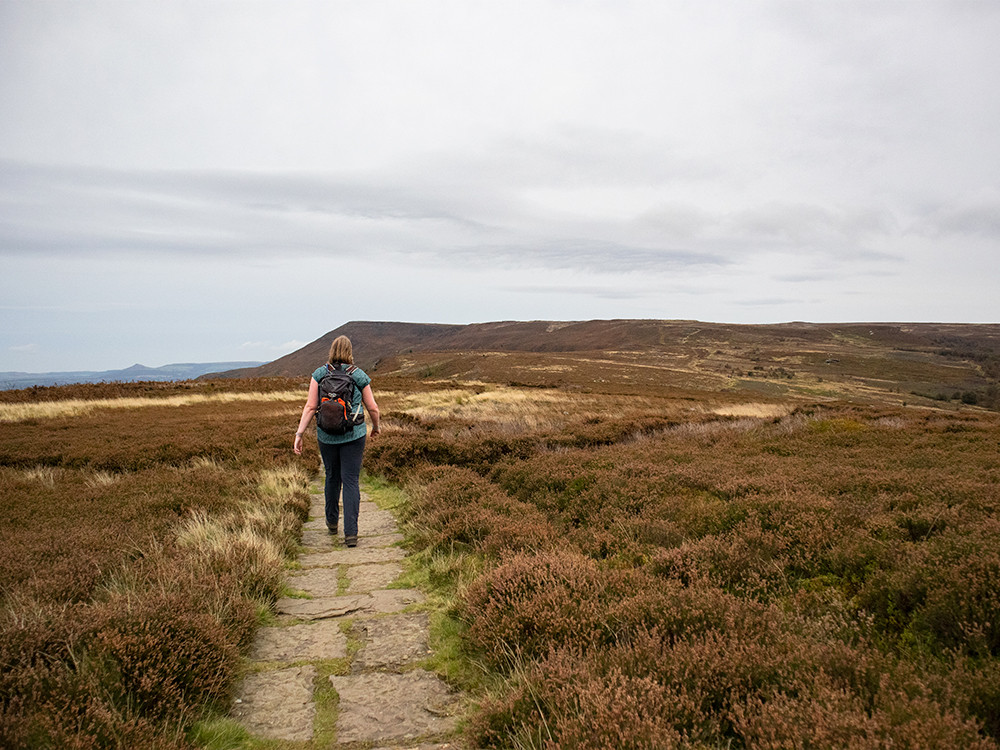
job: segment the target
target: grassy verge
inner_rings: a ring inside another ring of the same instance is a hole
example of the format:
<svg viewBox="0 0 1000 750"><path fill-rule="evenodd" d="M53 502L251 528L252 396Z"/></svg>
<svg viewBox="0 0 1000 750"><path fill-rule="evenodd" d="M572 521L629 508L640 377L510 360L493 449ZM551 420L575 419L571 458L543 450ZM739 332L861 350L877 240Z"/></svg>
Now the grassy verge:
<svg viewBox="0 0 1000 750"><path fill-rule="evenodd" d="M471 695L483 693L491 682L491 675L465 646L465 632L468 626L458 617L458 602L466 586L480 574L483 568L483 556L470 552L441 552L425 547L421 529L413 523L412 501L406 489L383 478L365 475L363 485L366 493L381 508L393 511L399 520L409 549L403 574L391 586L421 590L426 600L414 608L428 613L430 628L429 644L432 654L421 664L424 668L436 673L450 684Z"/></svg>

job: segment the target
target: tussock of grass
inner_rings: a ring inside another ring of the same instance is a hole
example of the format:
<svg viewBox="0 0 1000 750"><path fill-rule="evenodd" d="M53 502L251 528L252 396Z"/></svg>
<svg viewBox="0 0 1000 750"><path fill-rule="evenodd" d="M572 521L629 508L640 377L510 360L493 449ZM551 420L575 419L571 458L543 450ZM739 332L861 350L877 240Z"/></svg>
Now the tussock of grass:
<svg viewBox="0 0 1000 750"><path fill-rule="evenodd" d="M107 471L97 470L90 476L84 479L85 485L93 489L107 487L115 483L118 479L118 475L112 472Z"/></svg>
<svg viewBox="0 0 1000 750"><path fill-rule="evenodd" d="M189 742L204 750L232 750L253 748L259 746L243 726L233 719L226 717L217 716L199 721L194 724L188 735Z"/></svg>
<svg viewBox="0 0 1000 750"><path fill-rule="evenodd" d="M264 472L258 480L256 485L259 495L265 498L271 497L282 500L295 492L305 491L308 487L309 477L300 466L293 465L274 469Z"/></svg>
<svg viewBox="0 0 1000 750"><path fill-rule="evenodd" d="M36 482L46 487L51 488L55 487L57 478L61 473L57 468L46 466L38 466L17 472L24 481L31 482Z"/></svg>

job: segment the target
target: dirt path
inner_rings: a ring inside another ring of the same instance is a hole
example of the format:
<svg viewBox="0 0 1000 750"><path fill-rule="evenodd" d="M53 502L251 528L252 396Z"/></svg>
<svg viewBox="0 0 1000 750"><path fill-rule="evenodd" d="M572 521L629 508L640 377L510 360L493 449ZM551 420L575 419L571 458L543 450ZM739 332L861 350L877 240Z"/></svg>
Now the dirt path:
<svg viewBox="0 0 1000 750"><path fill-rule="evenodd" d="M312 495L312 508L302 536L306 552L299 557L302 570L289 573L289 587L311 598L285 597L277 602L279 625L260 629L250 657L252 661L231 714L256 737L311 743L305 747L353 747L447 749L458 748L455 738L460 699L442 680L420 666L430 653L428 615L406 609L424 600L417 590L387 588L403 571L404 550L395 545L402 539L393 516L362 496L358 547L345 548L342 537L332 537L325 528L322 493ZM322 700L331 687L336 693L335 700Z"/></svg>

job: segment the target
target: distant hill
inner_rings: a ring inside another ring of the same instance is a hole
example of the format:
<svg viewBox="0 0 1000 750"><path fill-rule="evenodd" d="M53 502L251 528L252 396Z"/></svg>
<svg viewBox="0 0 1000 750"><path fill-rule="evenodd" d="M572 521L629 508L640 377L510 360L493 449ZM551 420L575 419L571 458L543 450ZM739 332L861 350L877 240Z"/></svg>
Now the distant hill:
<svg viewBox="0 0 1000 750"><path fill-rule="evenodd" d="M248 367L255 367L263 363L256 361L239 361L235 362L187 363L170 364L154 368L138 364L124 369L104 371L76 371L37 373L15 372L0 372L0 390L8 390L40 386L48 386L84 383L158 381L175 381L195 379L203 374Z"/></svg>
<svg viewBox="0 0 1000 750"><path fill-rule="evenodd" d="M220 378L283 376L302 377L307 376L327 359L331 343L337 336L346 335L351 339L356 363L365 370L374 369L379 361L409 349L432 350L438 347L450 349L450 341L468 326L461 325L448 325L386 322L350 322L332 331L298 350L264 365L237 369L219 373Z"/></svg>
<svg viewBox="0 0 1000 750"><path fill-rule="evenodd" d="M929 352L943 357L973 360L989 371L1000 363L1000 324L874 323L820 324L801 322L761 325L726 324L684 320L620 320L563 321L508 321L461 325L358 321L345 324L296 351L264 365L218 373L216 377L306 376L326 360L331 342L339 335L347 335L352 341L356 364L367 370L378 369L378 365L407 354L435 352L612 352L616 351L671 352L691 347L708 353L716 347L761 347L778 351L835 350L841 341L863 350Z"/></svg>

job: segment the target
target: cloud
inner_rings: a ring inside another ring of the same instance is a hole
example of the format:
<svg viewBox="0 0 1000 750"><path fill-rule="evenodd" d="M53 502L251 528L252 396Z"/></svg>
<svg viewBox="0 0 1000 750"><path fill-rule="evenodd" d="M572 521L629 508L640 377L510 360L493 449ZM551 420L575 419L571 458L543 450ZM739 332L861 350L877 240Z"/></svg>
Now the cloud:
<svg viewBox="0 0 1000 750"><path fill-rule="evenodd" d="M310 338L296 309L308 273L344 274L354 283L351 309L363 314L460 321L531 317L667 315L756 321L795 307L789 317L990 319L997 272L1000 97L992 73L1000 67L1000 4L935 0L914 4L789 3L784 0L712 3L463 3L458 0L369 4L259 2L248 6L180 1L165 8L100 0L85 3L0 3L0 257L4 326L35 342L62 335L86 357L129 339L174 337L182 348L220 336L231 353L243 340L268 357L290 339ZM149 358L134 350L123 361Z"/></svg>
<svg viewBox="0 0 1000 750"><path fill-rule="evenodd" d="M757 307L776 306L802 305L805 301L801 299L777 297L768 297L766 298L744 299L735 299L734 303L741 306Z"/></svg>
<svg viewBox="0 0 1000 750"><path fill-rule="evenodd" d="M523 286L500 286L499 290L511 293L551 296L566 295L589 297L611 300L633 300L649 295L649 290L643 289L631 288L625 285L619 286L613 286L609 285L599 286L574 285L570 286L527 284Z"/></svg>
<svg viewBox="0 0 1000 750"><path fill-rule="evenodd" d="M985 202L971 202L964 205L941 206L929 212L927 216L916 224L918 231L931 237L960 236L977 237L1000 241L1000 200Z"/></svg>
<svg viewBox="0 0 1000 750"><path fill-rule="evenodd" d="M121 253L140 255L229 255L235 258L367 255L407 263L434 261L446 268L453 263L599 272L641 273L728 266L752 253L784 247L800 253L832 253L843 259L878 261L894 257L868 246L894 234L897 223L889 212L773 202L748 206L730 213L678 202L626 209L621 217L592 215L598 208L559 211L539 206L517 184L522 176L477 185L469 173L425 191L426 176L401 173L398 182L372 175L364 179L322 175L54 168L9 161L0 162L0 253L70 255ZM582 185L566 189L575 202L600 204L604 189ZM641 187L648 175L636 178Z"/></svg>

